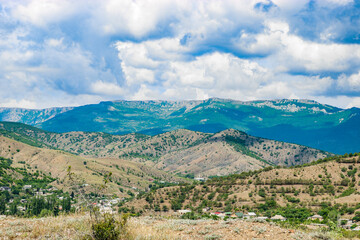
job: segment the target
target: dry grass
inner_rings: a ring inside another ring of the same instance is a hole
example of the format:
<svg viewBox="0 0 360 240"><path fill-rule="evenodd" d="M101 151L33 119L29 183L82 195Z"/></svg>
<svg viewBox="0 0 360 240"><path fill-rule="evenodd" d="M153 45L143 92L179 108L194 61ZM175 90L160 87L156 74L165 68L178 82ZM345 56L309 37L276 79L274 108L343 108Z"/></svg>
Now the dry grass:
<svg viewBox="0 0 360 240"><path fill-rule="evenodd" d="M131 218L128 223L128 233L126 239L135 240L159 240L182 239L226 239L224 240L237 239L313 239L315 235L293 230L285 229L270 223L264 223L236 220L227 221L201 220L193 220L171 219L151 217L140 217L138 218ZM91 234L90 220L88 215L79 214L65 216L29 219L8 217L0 219L0 239L82 239Z"/></svg>
<svg viewBox="0 0 360 240"><path fill-rule="evenodd" d="M72 215L68 216L64 216L41 218L20 218L10 217L2 218L0 222L0 239L80 239L87 234L91 233L90 232L89 218L84 215Z"/></svg>

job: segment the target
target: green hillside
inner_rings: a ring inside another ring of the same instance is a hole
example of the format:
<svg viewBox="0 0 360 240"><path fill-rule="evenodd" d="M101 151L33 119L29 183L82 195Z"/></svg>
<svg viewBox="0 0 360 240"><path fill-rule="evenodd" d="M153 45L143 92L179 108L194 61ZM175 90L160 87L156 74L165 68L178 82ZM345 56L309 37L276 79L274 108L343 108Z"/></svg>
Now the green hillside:
<svg viewBox="0 0 360 240"><path fill-rule="evenodd" d="M83 106L59 115L38 125L42 128L54 132L86 131L116 133L123 133L138 132L153 135L177 129L184 128L191 130L213 133L230 128L241 130L253 135L288 142L300 144L336 153L358 152L360 144L360 131L358 127L360 123L359 109L349 109L345 110L306 100L287 100L246 102L218 99L211 99L203 101L188 101L180 102L158 101L131 101L103 102L99 104Z"/></svg>
<svg viewBox="0 0 360 240"><path fill-rule="evenodd" d="M229 128L243 131L251 135L282 141L295 143L339 154L359 151L360 141L360 112L359 108L342 109L322 104L309 100L281 100L245 102L213 98L202 101L116 101L82 106L71 109L63 109L53 110L49 116L36 118L39 110L30 110L22 112L15 111L11 112L11 121L21 122L37 126L45 130L60 133L75 131L96 132L104 132L114 134L143 133L149 135L154 135L179 129L186 129L208 133L215 133ZM9 114L5 116L2 112L0 119L4 120L9 119Z"/></svg>

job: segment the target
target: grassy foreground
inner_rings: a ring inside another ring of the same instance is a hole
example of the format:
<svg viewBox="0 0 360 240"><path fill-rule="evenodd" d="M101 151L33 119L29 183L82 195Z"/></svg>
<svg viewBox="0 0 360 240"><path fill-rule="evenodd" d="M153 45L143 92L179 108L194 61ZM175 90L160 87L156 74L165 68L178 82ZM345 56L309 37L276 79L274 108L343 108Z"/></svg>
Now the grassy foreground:
<svg viewBox="0 0 360 240"><path fill-rule="evenodd" d="M328 233L323 233L319 231L306 232L297 230L283 228L273 223L264 223L239 220L218 221L212 220L167 219L160 217L135 217L129 219L123 239L150 239L158 240L167 239L202 239L206 240L215 239L276 239L280 240L284 239L337 239L336 235L332 235ZM64 216L41 218L26 218L4 217L0 218L0 239L91 239L91 231L90 216L82 214L73 214Z"/></svg>

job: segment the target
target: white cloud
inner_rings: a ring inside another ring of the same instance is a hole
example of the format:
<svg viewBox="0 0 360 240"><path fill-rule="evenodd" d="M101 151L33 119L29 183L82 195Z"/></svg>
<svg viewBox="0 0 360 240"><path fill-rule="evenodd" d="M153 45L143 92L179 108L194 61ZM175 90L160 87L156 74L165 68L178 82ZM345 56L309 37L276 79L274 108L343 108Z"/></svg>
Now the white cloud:
<svg viewBox="0 0 360 240"><path fill-rule="evenodd" d="M0 103L0 107L7 107L12 108L16 107L25 108L33 109L37 106L35 102L28 100L24 99L18 100L20 101L13 99L9 99L11 100L4 100L4 102Z"/></svg>
<svg viewBox="0 0 360 240"><path fill-rule="evenodd" d="M100 3L93 11L94 17L92 24L101 32L106 35L119 34L130 34L135 37L138 38L142 37L157 29L160 22L172 17L177 8L177 1L161 0L152 1L148 0L139 1L125 0L120 1L114 0L109 0L107 1L100 1Z"/></svg>
<svg viewBox="0 0 360 240"><path fill-rule="evenodd" d="M4 2L4 4L12 8L12 16L20 21L27 22L39 27L46 27L50 24L62 21L67 19L75 14L78 10L81 5L82 8L86 7L86 2L79 3L80 1L73 2L68 0L56 1L58 0L32 0L30 1L24 1Z"/></svg>
<svg viewBox="0 0 360 240"><path fill-rule="evenodd" d="M152 89L146 85L145 84L141 84L139 89L133 94L132 93L129 97L130 100L160 100L161 98L161 93L157 90Z"/></svg>
<svg viewBox="0 0 360 240"><path fill-rule="evenodd" d="M351 98L350 101L346 107L347 108L351 108L355 107L360 108L360 97L353 97L355 98Z"/></svg>
<svg viewBox="0 0 360 240"><path fill-rule="evenodd" d="M91 89L93 93L97 94L115 96L120 96L124 94L124 89L123 89L119 86L117 84L105 82L103 81L96 81L91 84Z"/></svg>
<svg viewBox="0 0 360 240"><path fill-rule="evenodd" d="M321 0L323 1L319 1L319 4L324 6L329 7L330 4L330 6L332 5L336 5L334 6L341 5L345 5L355 2L352 0Z"/></svg>
<svg viewBox="0 0 360 240"><path fill-rule="evenodd" d="M360 71L357 73L349 75L351 76L347 76L344 74L340 75L337 82L338 86L341 90L352 92L360 92Z"/></svg>
<svg viewBox="0 0 360 240"><path fill-rule="evenodd" d="M257 34L251 34L243 33L238 39L234 40L235 46L244 51L255 54L268 54L267 62L279 71L288 72L299 72L304 71L309 73L330 72L344 72L352 70L355 67L360 67L360 46L356 44L323 43L313 42L305 40L298 36L290 33L289 25L285 22L273 21L266 21L264 32Z"/></svg>
<svg viewBox="0 0 360 240"><path fill-rule="evenodd" d="M48 0L10 1L0 0L2 6L0 14L0 61L7 64L0 65L0 93L2 102L14 105L30 106L33 102L36 106L51 105L76 104L116 98L139 99L203 99L209 97L219 97L249 100L268 98L313 98L331 102L327 94L342 95L360 93L360 45L337 41L349 27L356 30L356 22L351 22L352 16L336 19L328 24L321 19L324 13L334 14L336 8L353 2L349 0L330 0L318 1L310 6L322 12L317 16L311 15L309 0L290 1L284 0L272 0L275 5L271 10L253 8L257 3L270 4L269 0L214 0L202 1L180 0L146 0L140 1L126 0L64 1ZM319 21L318 38L304 34L309 29L299 25L298 18L314 16L316 26ZM347 98L336 96L335 103L344 106L351 104L351 95ZM341 19L350 20L345 26ZM341 76L336 77L330 72Z"/></svg>

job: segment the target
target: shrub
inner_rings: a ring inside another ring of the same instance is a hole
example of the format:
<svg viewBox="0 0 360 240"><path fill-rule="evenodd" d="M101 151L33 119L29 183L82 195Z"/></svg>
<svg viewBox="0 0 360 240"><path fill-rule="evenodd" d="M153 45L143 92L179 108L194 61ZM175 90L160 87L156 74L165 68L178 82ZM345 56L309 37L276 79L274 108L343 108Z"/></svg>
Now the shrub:
<svg viewBox="0 0 360 240"><path fill-rule="evenodd" d="M51 210L47 209L42 209L39 215L39 217L46 217L54 215L53 214L53 212Z"/></svg>
<svg viewBox="0 0 360 240"><path fill-rule="evenodd" d="M102 216L98 220L93 223L91 227L94 239L103 240L114 240L119 239L121 235L126 235L126 228L127 220L129 216L128 214L122 215L121 220L117 221L114 216L110 214L106 214Z"/></svg>
<svg viewBox="0 0 360 240"><path fill-rule="evenodd" d="M196 220L201 218L193 212L189 212L184 214L180 217L183 219L185 219Z"/></svg>

